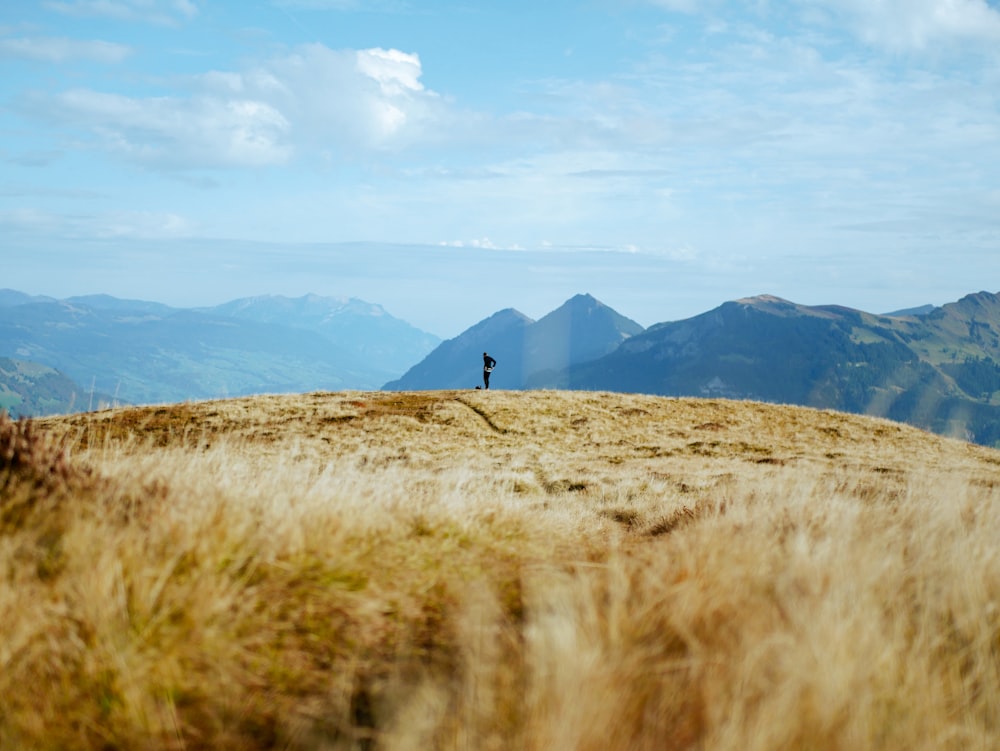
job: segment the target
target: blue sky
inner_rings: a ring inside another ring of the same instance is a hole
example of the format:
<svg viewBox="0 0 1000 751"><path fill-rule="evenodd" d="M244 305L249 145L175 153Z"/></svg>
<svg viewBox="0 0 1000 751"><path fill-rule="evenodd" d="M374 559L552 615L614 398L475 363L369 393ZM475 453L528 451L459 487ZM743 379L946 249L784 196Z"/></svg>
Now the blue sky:
<svg viewBox="0 0 1000 751"><path fill-rule="evenodd" d="M358 296L438 336L451 337L501 308L514 307L535 319L585 291L644 325L691 317L732 299L767 293L805 304L842 304L873 312L952 301L971 291L1000 291L1000 5L993 0L556 0L545 2L373 0L30 0L0 6L0 286L59 297L100 292L193 307L258 294Z"/></svg>

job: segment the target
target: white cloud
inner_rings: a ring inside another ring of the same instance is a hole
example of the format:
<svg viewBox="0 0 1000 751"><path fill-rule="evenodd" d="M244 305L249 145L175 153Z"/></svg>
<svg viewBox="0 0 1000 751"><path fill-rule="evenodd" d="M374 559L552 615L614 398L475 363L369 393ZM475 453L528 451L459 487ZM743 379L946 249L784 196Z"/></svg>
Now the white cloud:
<svg viewBox="0 0 1000 751"><path fill-rule="evenodd" d="M440 243L442 246L460 248L465 248L497 250L502 248L497 245L487 237L468 240L459 240L447 241ZM520 249L519 247L513 248L508 248L504 247L503 249Z"/></svg>
<svg viewBox="0 0 1000 751"><path fill-rule="evenodd" d="M320 44L308 44L245 71L214 71L184 80L189 90L169 97L135 97L86 89L69 90L52 96L37 93L31 99L32 109L73 128L87 127L99 145L127 159L158 168L177 169L284 164L297 153L316 155L334 149L349 151L403 147L424 137L438 137L438 131L425 125L441 114L441 98L424 88L419 56L390 49L332 50Z"/></svg>
<svg viewBox="0 0 1000 751"><path fill-rule="evenodd" d="M378 149L400 147L435 134L425 124L443 115L441 98L421 84L422 68L419 56L393 49L333 50L321 44L306 44L283 56L273 58L250 70L238 73L210 73L200 80L212 92L238 93L267 103L285 115L293 125L297 143L311 151L330 147Z"/></svg>
<svg viewBox="0 0 1000 751"><path fill-rule="evenodd" d="M424 87L419 80L422 73L419 55L409 54L393 49L387 50L378 48L357 51L357 67L360 72L378 82L383 93L390 97L410 91L422 91Z"/></svg>
<svg viewBox="0 0 1000 751"><path fill-rule="evenodd" d="M1000 43L1000 12L984 0L805 0L806 4L825 8L838 17L843 17L854 32L867 43L897 51L922 51L938 44L950 44L967 42Z"/></svg>
<svg viewBox="0 0 1000 751"><path fill-rule="evenodd" d="M265 103L247 99L229 99L198 97L189 99L159 98L133 98L81 89L61 93L48 103L50 110L62 118L89 125L105 147L128 158L151 166L170 167L257 166L283 162L290 156L290 148L283 140L290 126L280 112Z"/></svg>
<svg viewBox="0 0 1000 751"><path fill-rule="evenodd" d="M51 10L75 17L94 17L107 18L124 21L136 21L167 25L174 25L194 18L198 12L197 7L192 0L48 0L42 4Z"/></svg>
<svg viewBox="0 0 1000 751"><path fill-rule="evenodd" d="M55 63L61 63L73 60L88 60L104 63L119 63L132 54L132 49L124 45L97 40L77 40L60 37L38 37L34 38L0 38L0 58L16 58Z"/></svg>

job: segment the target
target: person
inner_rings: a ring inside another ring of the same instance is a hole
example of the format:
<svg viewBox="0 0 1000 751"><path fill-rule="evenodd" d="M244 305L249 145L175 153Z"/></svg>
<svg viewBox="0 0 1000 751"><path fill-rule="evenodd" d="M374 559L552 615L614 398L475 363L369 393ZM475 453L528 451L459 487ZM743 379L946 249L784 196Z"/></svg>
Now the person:
<svg viewBox="0 0 1000 751"><path fill-rule="evenodd" d="M489 390L489 382L490 374L497 363L495 359L488 355L485 351L483 355L484 364L483 369L483 377L485 389Z"/></svg>

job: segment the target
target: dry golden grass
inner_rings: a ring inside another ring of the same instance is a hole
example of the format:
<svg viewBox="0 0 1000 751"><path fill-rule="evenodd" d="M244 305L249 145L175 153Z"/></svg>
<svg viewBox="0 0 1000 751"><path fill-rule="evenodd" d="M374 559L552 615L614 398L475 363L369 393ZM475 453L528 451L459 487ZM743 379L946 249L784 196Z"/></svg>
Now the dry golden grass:
<svg viewBox="0 0 1000 751"><path fill-rule="evenodd" d="M1000 747L1000 453L885 421L785 406L600 393L451 391L402 393L319 393L116 410L20 423L0 423L0 748L7 749L734 749L991 749Z"/></svg>

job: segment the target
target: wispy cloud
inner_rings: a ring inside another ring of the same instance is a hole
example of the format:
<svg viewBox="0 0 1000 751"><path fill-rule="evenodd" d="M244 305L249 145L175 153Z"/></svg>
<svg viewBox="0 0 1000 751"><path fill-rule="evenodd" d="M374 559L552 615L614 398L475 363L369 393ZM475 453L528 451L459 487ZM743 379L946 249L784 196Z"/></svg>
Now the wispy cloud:
<svg viewBox="0 0 1000 751"><path fill-rule="evenodd" d="M97 40L79 40L62 37L27 37L17 38L0 38L0 58L14 58L53 63L61 63L77 60L86 60L111 64L120 63L133 53L132 48L121 44Z"/></svg>
<svg viewBox="0 0 1000 751"><path fill-rule="evenodd" d="M64 152L54 149L48 150L24 150L16 152L4 152L2 157L4 162L22 167L44 167L54 163L65 156Z"/></svg>
<svg viewBox="0 0 1000 751"><path fill-rule="evenodd" d="M941 44L951 45L968 43L995 44L1000 43L1000 11L984 0L799 0L805 5L817 6L832 13L836 21L842 22L868 43L895 51L925 51Z"/></svg>
<svg viewBox="0 0 1000 751"><path fill-rule="evenodd" d="M109 198L108 194L100 191L84 189L32 186L6 186L0 188L0 197L25 198L40 198L83 200L89 201Z"/></svg>
<svg viewBox="0 0 1000 751"><path fill-rule="evenodd" d="M410 3L405 0L272 0L272 4L280 8L296 9L316 11L353 11L376 12L389 12L406 11L410 9Z"/></svg>
<svg viewBox="0 0 1000 751"><path fill-rule="evenodd" d="M15 209L0 211L0 229L10 237L25 236L56 237L69 240L85 239L89 240L136 239L152 240L184 238L193 234L196 228L190 221L174 213L144 211L123 211L92 214L59 214L37 209Z"/></svg>
<svg viewBox="0 0 1000 751"><path fill-rule="evenodd" d="M616 169L588 169L571 172L567 176L600 180L609 179L613 180L626 179L642 179L666 177L673 174L670 170L657 168L651 169L636 168L632 169L624 168Z"/></svg>
<svg viewBox="0 0 1000 751"><path fill-rule="evenodd" d="M941 46L978 45L994 45L1000 41L1000 9L988 0L790 0L784 3L773 3L768 0L740 3L743 11L772 26L774 21L795 17L788 10L798 10L796 22L830 31L850 34L875 47L896 53L936 52ZM711 18L707 30L711 32L727 30L742 15L726 8L725 0L643 0L647 4L674 13L693 15L705 15Z"/></svg>
<svg viewBox="0 0 1000 751"><path fill-rule="evenodd" d="M487 237L482 237L469 240L456 240L444 241L438 244L444 247L463 248L493 250L524 251L523 247L517 244L508 245L504 244L499 245Z"/></svg>
<svg viewBox="0 0 1000 751"><path fill-rule="evenodd" d="M74 17L94 17L133 22L142 22L173 26L192 19L198 14L197 5L191 0L45 0L42 5L51 10Z"/></svg>
<svg viewBox="0 0 1000 751"><path fill-rule="evenodd" d="M289 156L290 148L283 140L290 123L276 110L267 104L252 99L195 97L185 98L155 97L137 98L85 89L74 89L49 97L36 94L31 105L36 111L67 125L89 127L98 145L124 158L149 166L167 169L200 168L227 166L261 166L284 162Z"/></svg>

